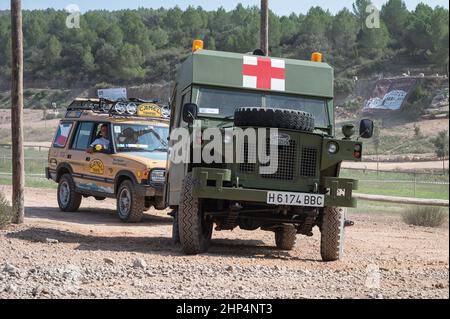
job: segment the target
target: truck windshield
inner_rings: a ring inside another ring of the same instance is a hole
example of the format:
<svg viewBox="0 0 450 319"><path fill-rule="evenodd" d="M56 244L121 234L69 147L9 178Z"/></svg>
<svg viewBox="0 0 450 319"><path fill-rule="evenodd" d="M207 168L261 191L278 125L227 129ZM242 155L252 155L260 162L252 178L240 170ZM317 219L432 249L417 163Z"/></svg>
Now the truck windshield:
<svg viewBox="0 0 450 319"><path fill-rule="evenodd" d="M236 108L241 107L258 107L273 108L292 109L311 113L315 118L315 123L316 127L325 128L329 127L329 119L327 109L327 104L325 99L304 97L288 95L268 94L264 92L258 93L254 92L236 91L208 88L200 88L197 103L199 110L199 116L203 117L226 118L232 119Z"/></svg>
<svg viewBox="0 0 450 319"><path fill-rule="evenodd" d="M169 127L161 126L130 124L115 124L113 130L115 144L118 152L133 152L137 151L158 152L158 151L165 152L167 151L167 140L169 133Z"/></svg>

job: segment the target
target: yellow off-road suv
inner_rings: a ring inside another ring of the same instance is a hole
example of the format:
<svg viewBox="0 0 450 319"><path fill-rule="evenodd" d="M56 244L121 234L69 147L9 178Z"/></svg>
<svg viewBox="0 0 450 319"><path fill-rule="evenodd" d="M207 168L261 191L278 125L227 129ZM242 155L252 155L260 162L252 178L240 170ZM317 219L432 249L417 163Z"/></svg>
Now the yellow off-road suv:
<svg viewBox="0 0 450 319"><path fill-rule="evenodd" d="M103 99L75 99L68 108L65 117L61 120L48 156L47 178L58 183L57 197L59 206L62 211L78 211L83 197L93 197L98 200L109 198L117 198L117 212L120 219L125 222L140 222L144 212L153 207L160 211L166 208L163 198L168 142L170 109L160 105L155 101L145 101L136 99L116 101L110 101Z"/></svg>

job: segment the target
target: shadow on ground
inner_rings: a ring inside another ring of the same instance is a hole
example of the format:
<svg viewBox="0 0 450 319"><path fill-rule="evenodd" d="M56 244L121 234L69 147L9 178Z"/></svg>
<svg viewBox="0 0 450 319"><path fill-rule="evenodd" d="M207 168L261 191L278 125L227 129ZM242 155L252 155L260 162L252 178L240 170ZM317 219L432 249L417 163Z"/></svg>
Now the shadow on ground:
<svg viewBox="0 0 450 319"><path fill-rule="evenodd" d="M49 228L39 228L35 227L13 232L6 235L9 238L17 239L31 242L46 243L47 238L56 239L59 243L76 244L75 250L92 251L108 251L131 252L154 254L165 256L184 256L179 246L174 244L170 237L131 237L121 236L111 237L91 235L87 235L66 231ZM264 245L264 241L256 240L224 239L213 239L209 251L206 255L209 257L220 257L227 256L244 258L281 259L285 260L318 261L316 260L304 259L293 256L288 252L278 250L274 247Z"/></svg>
<svg viewBox="0 0 450 319"><path fill-rule="evenodd" d="M58 208L36 207L26 207L25 214L27 218L47 219L57 221L82 224L83 225L121 226L125 228L136 226L155 226L165 224L172 224L172 217L167 216L167 217L152 215L151 211L145 213L142 222L134 224L127 224L120 221L115 211L110 209L86 208L82 208L76 212L61 212Z"/></svg>

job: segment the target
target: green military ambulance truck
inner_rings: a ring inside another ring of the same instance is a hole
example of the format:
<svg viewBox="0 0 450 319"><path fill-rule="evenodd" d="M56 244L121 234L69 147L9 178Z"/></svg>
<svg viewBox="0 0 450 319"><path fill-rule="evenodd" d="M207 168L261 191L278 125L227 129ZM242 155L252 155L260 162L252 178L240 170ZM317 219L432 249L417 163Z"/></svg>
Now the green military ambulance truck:
<svg viewBox="0 0 450 319"><path fill-rule="evenodd" d="M208 250L213 230L232 230L237 227L246 230L262 230L274 232L276 247L290 251L295 245L297 234L311 236L314 227L318 225L321 235L320 251L323 261L339 260L343 254L345 227L352 224L346 217L346 207L356 207L356 201L352 194L358 184L357 180L338 178L342 161L361 161L363 145L359 138L371 138L373 129L373 121L361 120L359 134L355 135L354 125L344 125L343 130L344 138L336 139L333 100L333 67L321 61L321 54L314 53L309 61L264 57L259 50L249 54L242 54L204 50L200 42L196 40L192 54L183 63L177 80L171 107L171 132L182 129L192 134L184 149L189 152L184 161L168 161L165 196L167 203L173 210L174 221L173 236L186 254L198 254ZM205 151L212 139L202 133L214 128L222 135L223 149L210 149L206 152L216 160L194 159L196 150ZM275 171L267 169L268 163L259 161L261 154L267 156L276 167ZM178 140L172 136L169 152L174 153ZM238 144L233 153L226 149L228 143Z"/></svg>

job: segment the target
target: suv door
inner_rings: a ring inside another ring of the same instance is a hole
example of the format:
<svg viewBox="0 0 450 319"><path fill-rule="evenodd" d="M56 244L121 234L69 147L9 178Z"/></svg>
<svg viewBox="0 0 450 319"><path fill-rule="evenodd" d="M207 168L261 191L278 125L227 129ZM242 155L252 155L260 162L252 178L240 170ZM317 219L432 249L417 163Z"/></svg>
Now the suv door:
<svg viewBox="0 0 450 319"><path fill-rule="evenodd" d="M74 137L70 148L67 153L67 162L71 165L73 172L73 176L76 186L81 189L90 189L90 184L93 182L87 178L88 166L90 159L90 155L86 151L91 142L94 126L94 122L78 122L76 133Z"/></svg>
<svg viewBox="0 0 450 319"><path fill-rule="evenodd" d="M96 187L95 191L106 194L110 195L114 194L114 179L117 172L114 170L112 152L113 154L113 145L111 137L112 127L108 122L108 128L110 145L108 150L100 152L95 152L91 154L86 154L86 174L89 174L89 178L94 181ZM106 123L94 123L94 133L92 138L90 144L93 142L100 132L101 126Z"/></svg>

